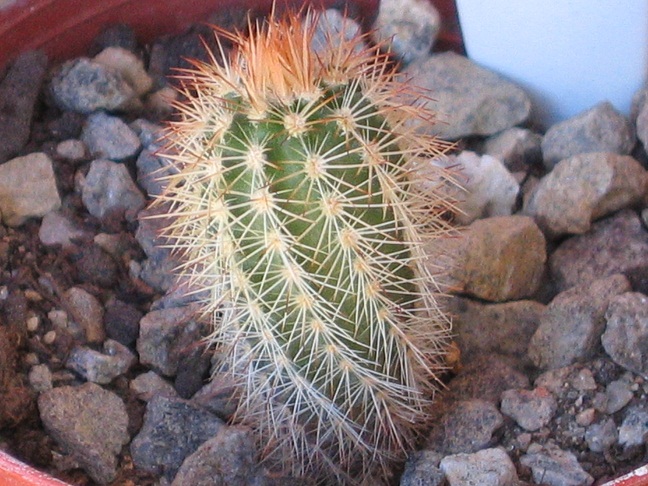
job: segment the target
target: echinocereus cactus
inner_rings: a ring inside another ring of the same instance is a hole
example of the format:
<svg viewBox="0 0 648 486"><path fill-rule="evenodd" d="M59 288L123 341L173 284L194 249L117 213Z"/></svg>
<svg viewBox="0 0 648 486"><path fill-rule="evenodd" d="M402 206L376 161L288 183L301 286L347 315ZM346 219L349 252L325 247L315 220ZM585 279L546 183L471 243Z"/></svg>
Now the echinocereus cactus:
<svg viewBox="0 0 648 486"><path fill-rule="evenodd" d="M312 49L316 20L289 13L284 19L272 16L248 34L217 32L235 45L230 58L221 62L212 54L210 63L194 62L194 68L184 72L178 120L170 124L167 152L177 168L159 201L168 203L174 223L165 230L184 260L182 268L195 288L209 293L203 307L215 326L208 342L216 347L220 360L215 373L226 373L238 383L238 407L232 421L249 425L257 432L266 464L295 475L308 474L324 482L375 484L386 479L392 462L401 460L425 426L447 345L449 324L434 301L438 290L426 264L425 243L444 234L446 228L442 215L451 205L440 193L422 189L415 168L416 160L439 155L446 145L417 132L418 124L431 122L432 115L412 101L414 90L396 79L388 58L377 49L364 47L362 39L330 35L324 47Z"/></svg>

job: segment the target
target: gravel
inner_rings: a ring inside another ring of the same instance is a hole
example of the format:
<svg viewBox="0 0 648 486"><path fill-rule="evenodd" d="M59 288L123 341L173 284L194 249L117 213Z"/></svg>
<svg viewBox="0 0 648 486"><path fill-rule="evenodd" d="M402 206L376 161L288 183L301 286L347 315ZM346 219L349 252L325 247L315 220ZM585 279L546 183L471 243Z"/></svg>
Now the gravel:
<svg viewBox="0 0 648 486"><path fill-rule="evenodd" d="M259 451L251 430L226 423L234 412L234 388L221 375L209 381L212 355L201 345L210 328L196 317L196 296L185 296L172 271L176 264L158 231L165 223L164 208L146 209L148 201L164 188L156 175L168 173L168 161L158 155L163 120L171 116L168 68L201 51L199 26L179 36L158 40L144 51L128 27L118 25L101 34L90 54L47 69L41 54L25 54L0 81L0 159L0 312L0 390L1 448L73 484L160 484L301 485L302 479L268 476L258 461ZM442 379L448 388L439 394L428 434L403 467L400 486L545 484L562 486L599 484L644 463L648 436L648 356L648 302L648 183L647 166L648 89L637 93L632 118L626 119L605 102L540 134L528 122L532 107L525 90L455 53L429 53L437 27L433 11L410 19L420 1L392 2L385 25L398 29L391 45L413 81L433 90L434 103L445 123L429 129L429 133L462 140L450 159L433 164L461 165L466 188L459 234L430 249L432 270L451 261L444 304L455 317L455 341L462 356ZM332 28L358 28L334 11ZM20 108L7 118L3 106ZM427 160L417 170L433 170ZM231 16L235 26L245 17Z"/></svg>

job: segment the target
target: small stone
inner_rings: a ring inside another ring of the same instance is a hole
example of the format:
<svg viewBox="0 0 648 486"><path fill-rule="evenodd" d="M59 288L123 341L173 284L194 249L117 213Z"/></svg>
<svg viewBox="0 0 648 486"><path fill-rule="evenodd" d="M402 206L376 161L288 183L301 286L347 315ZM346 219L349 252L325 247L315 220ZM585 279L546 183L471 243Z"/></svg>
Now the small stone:
<svg viewBox="0 0 648 486"><path fill-rule="evenodd" d="M50 90L56 103L61 109L86 114L102 109L109 111L125 109L132 105L137 96L135 92L118 72L101 64L82 57L64 63L55 74L51 81Z"/></svg>
<svg viewBox="0 0 648 486"><path fill-rule="evenodd" d="M160 205L157 209L146 208L139 213L139 223L135 236L147 257L142 266L143 266L140 276L146 283L162 293L166 293L178 281L174 270L178 264L172 256L170 248L164 245L168 243L159 233L171 220L164 217L154 217L164 214L164 208Z"/></svg>
<svg viewBox="0 0 648 486"><path fill-rule="evenodd" d="M525 203L524 212L532 216L544 232L553 238L566 234L583 234L591 228L591 222L618 210L638 204L645 194L648 181L648 172L632 157L607 153L597 152L578 155L563 160L556 165L552 171L541 180Z"/></svg>
<svg viewBox="0 0 648 486"><path fill-rule="evenodd" d="M51 371L47 365L43 364L39 364L31 367L29 374L29 382L31 386L35 391L39 393L47 391L52 389L52 375Z"/></svg>
<svg viewBox="0 0 648 486"><path fill-rule="evenodd" d="M104 311L103 307L96 297L79 287L72 287L63 294L65 302L73 320L80 325L84 332L86 341L90 343L101 343L105 338L105 332L103 324L103 319Z"/></svg>
<svg viewBox="0 0 648 486"><path fill-rule="evenodd" d="M67 329L69 321L67 312L61 309L54 309L49 311L47 316L50 321L55 328L60 329Z"/></svg>
<svg viewBox="0 0 648 486"><path fill-rule="evenodd" d="M148 149L144 149L139 155L136 162L137 172L137 182L146 192L151 197L162 194L166 186L166 182L163 177L168 176L177 171L167 158L157 155Z"/></svg>
<svg viewBox="0 0 648 486"><path fill-rule="evenodd" d="M542 136L530 130L517 127L513 127L490 137L486 140L483 150L485 154L489 155L501 161L508 170L512 172L520 171L525 172L531 167L542 160L542 153L540 147Z"/></svg>
<svg viewBox="0 0 648 486"><path fill-rule="evenodd" d="M601 341L606 352L617 364L644 377L648 377L648 349L646 345L648 341L648 296L638 292L628 292L611 299L606 315L607 325Z"/></svg>
<svg viewBox="0 0 648 486"><path fill-rule="evenodd" d="M519 426L528 431L536 431L547 425L556 413L558 406L557 402L553 395L545 388L539 387L532 390L526 390L522 389L512 390L508 390L502 394L502 399L500 408L503 413L513 418Z"/></svg>
<svg viewBox="0 0 648 486"><path fill-rule="evenodd" d="M526 356L529 343L545 310L545 306L537 302L528 300L520 300L511 302L487 304L474 300L454 296L449 302L448 310L453 317L453 331L458 346L462 353L462 357L468 358L480 352L494 352L521 357Z"/></svg>
<svg viewBox="0 0 648 486"><path fill-rule="evenodd" d="M585 435L585 439L590 450L594 452L604 452L615 444L618 438L617 428L612 418L609 418L601 422L590 425L587 429Z"/></svg>
<svg viewBox="0 0 648 486"><path fill-rule="evenodd" d="M49 345L53 344L56 339L57 336L56 331L52 330L44 334L42 340L44 344Z"/></svg>
<svg viewBox="0 0 648 486"><path fill-rule="evenodd" d="M594 422L596 415L596 408L588 408L576 414L576 423L581 426L586 427L590 425Z"/></svg>
<svg viewBox="0 0 648 486"><path fill-rule="evenodd" d="M619 429L619 434L618 438L619 444L627 448L629 447L638 446L645 444L648 438L648 410L642 406L635 406L626 411L625 417Z"/></svg>
<svg viewBox="0 0 648 486"><path fill-rule="evenodd" d="M138 212L145 206L145 198L133 181L125 165L107 160L100 159L92 162L82 188L82 200L89 213L100 219L112 214L123 214L128 221L135 221Z"/></svg>
<svg viewBox="0 0 648 486"><path fill-rule="evenodd" d="M137 436L132 440L130 448L131 454L136 467L146 471L161 475L168 481L172 480L185 459L197 450L199 446L215 436L224 425L222 421L210 413L183 400L158 395L148 402L143 426Z"/></svg>
<svg viewBox="0 0 648 486"><path fill-rule="evenodd" d="M116 299L107 303L104 316L104 323L107 336L126 346L130 346L134 344L139 334L139 323L143 315L134 305Z"/></svg>
<svg viewBox="0 0 648 486"><path fill-rule="evenodd" d="M149 371L139 375L130 381L130 388L137 396L140 400L149 401L156 396L161 395L171 397L178 397L172 384L170 383L153 371Z"/></svg>
<svg viewBox="0 0 648 486"><path fill-rule="evenodd" d="M421 450L410 455L400 480L399 486L442 486L446 484L444 474L438 467L442 456L438 452L429 450Z"/></svg>
<svg viewBox="0 0 648 486"><path fill-rule="evenodd" d="M433 55L419 62L410 64L404 71L402 75L410 80L413 85L430 90L434 95L423 104L438 114L443 123L438 123L424 128L427 133L451 140L455 140L473 135L489 136L520 124L529 118L531 110L531 102L529 97L522 89L495 73L480 67L465 57L450 52Z"/></svg>
<svg viewBox="0 0 648 486"><path fill-rule="evenodd" d="M40 318L37 316L31 316L27 318L26 323L26 327L28 332L32 332L32 333L37 331L40 325Z"/></svg>
<svg viewBox="0 0 648 486"><path fill-rule="evenodd" d="M87 119L82 132L81 139L87 147L89 151L94 157L116 161L122 161L134 157L141 148L140 140L136 133L124 122L119 118L107 114L103 112L98 112L90 115Z"/></svg>
<svg viewBox="0 0 648 486"><path fill-rule="evenodd" d="M547 307L538 327L529 344L529 356L535 365L542 369L560 368L576 362L593 358L599 348L601 336L605 328L605 313L612 298L630 290L630 284L623 275L613 275L587 284L569 289L557 295Z"/></svg>
<svg viewBox="0 0 648 486"><path fill-rule="evenodd" d="M493 437L497 430L503 426L504 422L503 418L493 403L479 399L471 399L455 402L450 410L445 413L438 425L432 428L440 427L445 432L442 444L431 443L430 448L442 451L447 454L468 453L476 452L492 445L494 441ZM434 440L438 431L432 429L430 437ZM449 435L448 431L453 431Z"/></svg>
<svg viewBox="0 0 648 486"><path fill-rule="evenodd" d="M331 8L326 10L318 17L311 43L311 47L317 55L324 59L331 53L326 50L330 47L331 40L339 39L343 39L347 41L358 40L358 36L362 34L362 28L356 21L342 14L339 9ZM362 41L354 45L354 52L359 52L362 48L366 47L366 43Z"/></svg>
<svg viewBox="0 0 648 486"><path fill-rule="evenodd" d="M633 274L641 275L648 266L648 233L642 226L640 219L634 211L623 210L613 216L594 223L589 233L568 238L556 248L549 258L549 267L559 292L575 285L584 285L598 279L618 273L624 274L632 281ZM633 288L638 291L638 285L633 284Z"/></svg>
<svg viewBox="0 0 648 486"><path fill-rule="evenodd" d="M530 452L520 458L520 463L532 469L533 480L538 484L545 484L549 486L589 486L595 481L589 474L585 472L572 453L555 447L547 448L540 447L538 451Z"/></svg>
<svg viewBox="0 0 648 486"><path fill-rule="evenodd" d="M71 259L75 264L77 272L77 279L83 283L88 283L105 288L112 288L117 285L119 269L112 257L97 245L93 244L85 244L75 248L77 251L72 255Z"/></svg>
<svg viewBox="0 0 648 486"><path fill-rule="evenodd" d="M60 211L53 211L48 213L43 217L39 231L39 238L42 244L46 246L60 246L64 248L69 248L73 246L73 240L84 240L89 234L79 227Z"/></svg>
<svg viewBox="0 0 648 486"><path fill-rule="evenodd" d="M597 389L597 385L594 376L592 372L589 368L582 368L570 381L571 386L575 389L581 391L592 391Z"/></svg>
<svg viewBox="0 0 648 486"><path fill-rule="evenodd" d="M227 419L233 415L237 408L236 392L237 388L234 382L226 376L222 375L218 375L213 377L199 390L193 395L191 401L196 404L222 418Z"/></svg>
<svg viewBox="0 0 648 486"><path fill-rule="evenodd" d="M102 384L107 384L113 381L117 377L126 373L137 361L136 356L126 347L115 341L109 339L104 342L103 353L83 346L77 346L71 351L66 363L66 367L74 371L83 377L87 381Z"/></svg>
<svg viewBox="0 0 648 486"><path fill-rule="evenodd" d="M608 102L603 102L574 117L554 125L547 131L542 141L542 149L545 166L550 170L560 161L578 154L594 152L608 152L623 155L628 155L634 146L636 139L634 131L629 121Z"/></svg>
<svg viewBox="0 0 648 486"><path fill-rule="evenodd" d="M41 393L38 399L38 405L41 419L47 431L61 447L89 473L93 480L101 484L109 483L115 480L118 461L117 456L129 439L128 430L128 415L123 402L117 395L100 387L92 382L76 387L68 386L58 387Z"/></svg>
<svg viewBox="0 0 648 486"><path fill-rule="evenodd" d="M426 0L382 0L379 5L378 16L373 26L372 35L375 42L385 46L385 48L405 65L417 60L424 58L429 54L441 27L441 16L433 4Z"/></svg>
<svg viewBox="0 0 648 486"><path fill-rule="evenodd" d="M69 161L74 162L83 161L87 156L87 149L85 145L81 140L75 139L67 139L57 144L56 149L56 154L60 157Z"/></svg>
<svg viewBox="0 0 648 486"><path fill-rule="evenodd" d="M138 118L129 124L130 128L137 134L140 140L142 147L150 151L153 151L159 148L161 144L163 144L164 131L163 127L144 118Z"/></svg>
<svg viewBox="0 0 648 486"><path fill-rule="evenodd" d="M132 28L126 24L120 23L118 24L110 24L95 37L91 46L90 52L95 53L101 52L108 47L119 47L134 52L138 49L138 43L136 35Z"/></svg>
<svg viewBox="0 0 648 486"><path fill-rule="evenodd" d="M150 91L153 85L153 80L148 74L145 69L143 61L132 52L121 47L111 46L106 48L94 57L93 61L108 67L119 73L135 92L139 97Z"/></svg>
<svg viewBox="0 0 648 486"><path fill-rule="evenodd" d="M140 333L137 343L137 350L140 356L140 363L150 366L165 376L174 376L177 372L182 351L185 347L193 345L201 339L206 331L203 325L191 319L196 313L196 308L192 306L181 308L158 310L147 313L140 321Z"/></svg>
<svg viewBox="0 0 648 486"><path fill-rule="evenodd" d="M427 174L431 170L430 164L440 165L456 169L455 181L451 184L446 185L449 195L453 200L457 200L456 207L458 211L456 215L457 222L464 225L469 224L477 219L498 216L506 216L511 215L519 192L519 185L513 176L500 161L489 155L480 156L473 152L463 151L457 155L451 155L432 162L423 162L422 167L416 172L421 174L423 182L419 185L425 190L438 191L438 179L433 172ZM427 183L428 177L431 182Z"/></svg>
<svg viewBox="0 0 648 486"><path fill-rule="evenodd" d="M631 387L632 383L627 380L622 378L623 379L616 380L609 383L606 388L607 402L607 413L613 414L623 409L630 401L634 395Z"/></svg>
<svg viewBox="0 0 648 486"><path fill-rule="evenodd" d="M546 259L545 240L540 230L530 217L513 215L489 218L475 221L467 228L459 242L453 240L451 244L456 245L456 264L450 271L454 292L462 292L485 300L497 302L520 299L533 295L540 285Z"/></svg>
<svg viewBox="0 0 648 486"><path fill-rule="evenodd" d="M184 460L175 477L171 486L210 486L219 484L231 486L244 486L262 483L261 470L256 458L257 454L253 436L251 430L240 426L231 426L227 427L221 427L216 436L206 441Z"/></svg>
<svg viewBox="0 0 648 486"><path fill-rule="evenodd" d="M45 153L33 153L22 157L18 157L0 165L0 209L3 223L9 226L19 226L32 217L41 217L52 211L59 209L61 203L51 159Z"/></svg>
<svg viewBox="0 0 648 486"><path fill-rule="evenodd" d="M518 479L515 467L508 455L502 449L493 448L479 451L473 454L458 454L445 457L440 464L440 468L443 472L450 486L469 486L473 485L488 486L509 486L517 483Z"/></svg>
<svg viewBox="0 0 648 486"><path fill-rule="evenodd" d="M35 108L43 81L46 73L48 58L42 51L29 51L19 55L10 67L4 77L0 76L0 134L0 164L19 153L28 142Z"/></svg>

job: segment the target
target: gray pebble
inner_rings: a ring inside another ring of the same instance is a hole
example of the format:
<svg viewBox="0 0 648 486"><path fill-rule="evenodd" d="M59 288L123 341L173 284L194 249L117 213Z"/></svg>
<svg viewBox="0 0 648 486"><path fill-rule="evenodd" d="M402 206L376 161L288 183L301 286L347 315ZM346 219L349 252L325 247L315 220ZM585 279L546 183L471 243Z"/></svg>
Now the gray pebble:
<svg viewBox="0 0 648 486"><path fill-rule="evenodd" d="M106 304L104 319L105 330L108 337L126 346L131 346L135 343L139 333L139 323L143 315L133 304L127 303L117 299L113 299Z"/></svg>
<svg viewBox="0 0 648 486"><path fill-rule="evenodd" d="M137 362L137 358L128 348L117 342L109 339L105 341L102 353L84 346L78 346L72 349L66 363L66 367L76 372L87 381L102 384L107 384L113 381L117 377L124 374Z"/></svg>
<svg viewBox="0 0 648 486"><path fill-rule="evenodd" d="M605 328L604 315L610 301L614 296L630 290L630 284L623 275L613 275L587 284L569 289L557 295L549 304L540 319L540 323L529 344L529 357L538 368L545 369L559 368L580 361L591 359L599 349L601 336Z"/></svg>
<svg viewBox="0 0 648 486"><path fill-rule="evenodd" d="M60 211L53 211L48 213L43 218L39 230L39 238L42 244L46 246L60 246L64 248L69 248L73 246L73 240L79 240L86 239L89 235L89 233L80 228Z"/></svg>
<svg viewBox="0 0 648 486"><path fill-rule="evenodd" d="M165 212L165 207L160 206L154 209L148 208L141 211L139 215L139 222L135 237L148 258L143 262L140 278L153 288L163 293L171 289L178 280L174 270L178 263L171 254L171 249L165 246L168 242L164 237L160 236L160 232L171 220L159 216Z"/></svg>
<svg viewBox="0 0 648 486"><path fill-rule="evenodd" d="M87 114L101 109L110 111L127 109L136 99L135 92L119 73L112 69L86 58L77 58L63 64L51 80L50 90L56 103L61 109Z"/></svg>
<svg viewBox="0 0 648 486"><path fill-rule="evenodd" d="M478 66L465 57L451 52L433 55L419 62L410 64L403 72L403 76L410 78L412 84L434 92L433 100L426 101L425 105L437 113L442 122L426 128L429 133L453 140L472 135L489 136L520 124L529 118L531 110L531 102L529 97L522 89L495 73Z"/></svg>
<svg viewBox="0 0 648 486"><path fill-rule="evenodd" d="M264 481L261 475L261 469L257 462L257 453L254 442L254 437L250 429L231 426L229 427L221 427L216 436L208 440L198 447L196 451L186 458L175 476L172 486L210 486L220 484L230 486L263 486Z"/></svg>
<svg viewBox="0 0 648 486"><path fill-rule="evenodd" d="M630 401L634 395L631 388L632 382L627 379L624 378L616 380L609 383L606 388L607 402L607 411L609 414L613 414L624 408Z"/></svg>
<svg viewBox="0 0 648 486"><path fill-rule="evenodd" d="M619 430L619 442L622 446L627 447L640 446L646 443L648 436L648 410L643 406L635 406L628 409Z"/></svg>
<svg viewBox="0 0 648 486"><path fill-rule="evenodd" d="M648 341L648 296L638 292L627 292L612 299L606 313L607 326L601 340L608 355L618 364L629 370L648 378L648 349L646 345Z"/></svg>
<svg viewBox="0 0 648 486"><path fill-rule="evenodd" d="M143 426L137 436L132 440L130 448L132 457L135 465L143 470L162 475L168 481L172 480L185 459L197 450L199 446L216 435L224 425L222 421L210 413L183 400L159 395L148 402Z"/></svg>
<svg viewBox="0 0 648 486"><path fill-rule="evenodd" d="M534 481L539 484L545 484L549 486L589 486L595 481L588 473L584 471L574 455L570 452L562 450L556 447L544 448L539 447L537 451L535 449L520 458L520 462L527 467L531 468Z"/></svg>
<svg viewBox="0 0 648 486"><path fill-rule="evenodd" d="M450 486L471 486L475 485L486 486L510 486L516 484L518 480L516 469L508 455L502 449L494 448L479 451L473 454L460 454L448 456L441 461L440 466Z"/></svg>
<svg viewBox="0 0 648 486"><path fill-rule="evenodd" d="M81 140L75 139L67 139L57 144L56 149L56 154L62 158L72 162L77 162L86 158L87 154L87 148Z"/></svg>
<svg viewBox="0 0 648 486"><path fill-rule="evenodd" d="M486 140L483 149L484 153L492 156L501 161L511 172L522 171L527 171L529 168L542 160L542 153L540 147L542 136L530 130L517 127L513 127L490 137Z"/></svg>
<svg viewBox="0 0 648 486"><path fill-rule="evenodd" d="M125 165L107 160L99 159L92 162L88 173L82 186L82 200L89 213L100 219L116 214L123 214L128 221L135 221L138 212L145 206L145 198L133 181Z"/></svg>
<svg viewBox="0 0 648 486"><path fill-rule="evenodd" d="M151 197L162 194L167 183L161 178L171 175L177 171L170 161L164 157L157 155L149 149L143 149L136 160L137 174L137 182L146 192Z"/></svg>
<svg viewBox="0 0 648 486"><path fill-rule="evenodd" d="M539 387L532 390L517 389L513 390L508 390L503 393L500 408L503 414L507 415L513 418L519 426L528 431L536 431L549 423L557 411L558 405L556 399L546 388Z"/></svg>
<svg viewBox="0 0 648 486"><path fill-rule="evenodd" d="M104 310L102 305L96 297L79 287L72 287L65 291L63 296L69 313L69 317L80 326L84 333L85 340L90 343L101 343L105 338L105 332L103 322Z"/></svg>
<svg viewBox="0 0 648 486"><path fill-rule="evenodd" d="M355 20L344 16L338 9L332 8L322 12L315 27L311 44L312 49L323 59L327 59L327 48L330 44L331 40L340 39L349 40L356 39L361 32L361 27ZM355 47L356 54L367 45L363 42L359 42Z"/></svg>
<svg viewBox="0 0 648 486"><path fill-rule="evenodd" d="M81 465L95 481L103 485L115 480L117 467L117 455L128 441L128 416L123 401L117 395L91 382L77 387L63 386L41 393L37 401L41 419L47 431L62 448L69 455Z"/></svg>
<svg viewBox="0 0 648 486"><path fill-rule="evenodd" d="M554 125L548 129L542 141L542 149L545 166L549 169L562 160L581 153L598 152L607 152L625 155L629 154L634 146L636 139L633 127L628 120L613 107L611 103L605 101L574 117Z"/></svg>
<svg viewBox="0 0 648 486"><path fill-rule="evenodd" d="M423 58L429 54L441 27L441 16L432 3L426 0L380 0L378 15L373 27L372 35L376 43L384 43L391 53L405 65Z"/></svg>
<svg viewBox="0 0 648 486"><path fill-rule="evenodd" d="M405 466L405 469L401 477L399 486L443 486L445 483L445 476L439 467L440 461L443 456L435 451L423 450L411 454Z"/></svg>
<svg viewBox="0 0 648 486"><path fill-rule="evenodd" d="M48 366L44 364L39 364L31 367L28 378L31 386L36 392L44 392L48 390L52 389L52 373Z"/></svg>
<svg viewBox="0 0 648 486"><path fill-rule="evenodd" d="M236 398L236 387L233 381L226 376L222 375L215 375L204 386L193 395L192 402L225 419L231 417L235 412L238 402Z"/></svg>
<svg viewBox="0 0 648 486"><path fill-rule="evenodd" d="M120 118L109 115L103 112L98 112L90 115L87 119L81 135L81 139L87 147L91 155L96 158L108 159L115 161L122 161L133 157L138 153L141 148L140 140L136 133L124 122Z"/></svg>
<svg viewBox="0 0 648 486"><path fill-rule="evenodd" d="M139 375L130 381L130 389L137 395L138 399L145 401L149 401L154 397L158 395L163 395L173 398L178 396L172 384L170 383L153 371L149 371Z"/></svg>
<svg viewBox="0 0 648 486"><path fill-rule="evenodd" d="M600 422L590 425L585 432L585 440L590 450L594 452L604 452L615 444L618 438L618 433L616 425L611 417Z"/></svg>

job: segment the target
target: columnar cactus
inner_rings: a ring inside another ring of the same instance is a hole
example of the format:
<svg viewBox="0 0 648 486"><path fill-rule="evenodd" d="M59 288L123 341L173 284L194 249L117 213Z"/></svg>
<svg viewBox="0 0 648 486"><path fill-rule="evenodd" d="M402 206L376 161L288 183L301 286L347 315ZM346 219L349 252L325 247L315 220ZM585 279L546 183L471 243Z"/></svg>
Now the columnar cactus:
<svg viewBox="0 0 648 486"><path fill-rule="evenodd" d="M257 432L266 464L285 473L315 477L326 484L376 484L386 480L391 463L402 459L425 425L447 345L449 322L437 308L435 285L423 246L446 231L443 215L451 205L441 194L421 191L414 161L439 155L446 146L416 131L419 122L430 123L432 115L412 102L413 89L397 79L388 58L377 49L363 47L363 39L330 35L325 49L312 47L316 19L290 14L283 18L273 16L251 29L251 34L216 32L235 45L230 58L220 62L214 53L209 63L194 62L194 68L184 72L178 120L169 125L167 153L177 168L159 202L168 203L173 221L166 232L183 258L182 270L196 290L208 291L203 310L215 324L209 340L220 356L215 374L227 373L239 384L238 407L232 421L249 425Z"/></svg>

